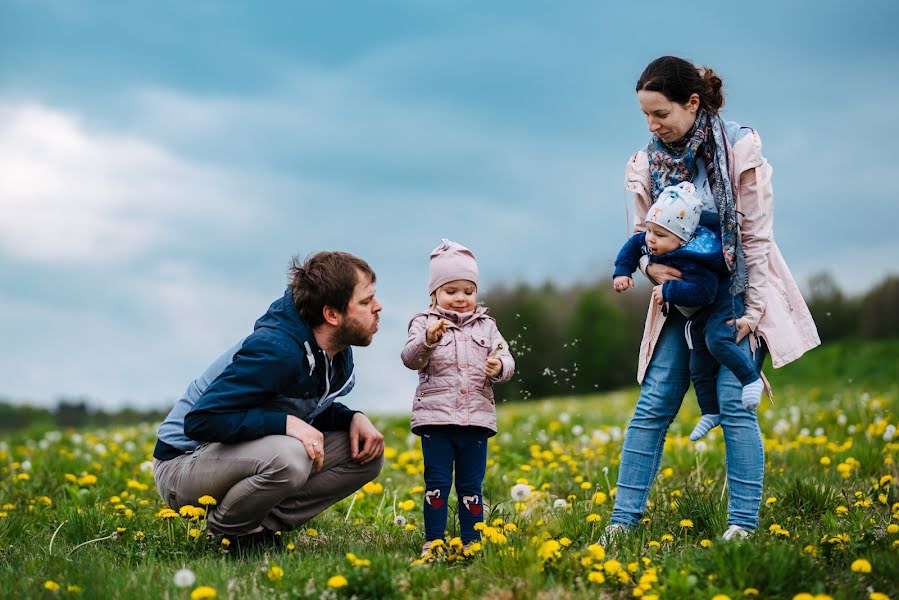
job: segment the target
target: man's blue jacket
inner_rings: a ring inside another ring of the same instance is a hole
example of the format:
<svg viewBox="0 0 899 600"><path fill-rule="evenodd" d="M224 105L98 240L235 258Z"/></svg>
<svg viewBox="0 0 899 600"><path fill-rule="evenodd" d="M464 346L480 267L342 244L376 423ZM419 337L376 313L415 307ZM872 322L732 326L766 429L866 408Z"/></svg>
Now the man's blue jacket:
<svg viewBox="0 0 899 600"><path fill-rule="evenodd" d="M300 317L288 289L255 324L253 332L215 360L202 375L191 383L159 428L154 458L167 460L192 451L205 442L235 443L286 433L286 419L288 414L298 417L321 431L348 430L355 411L333 400L349 393L355 384L352 351L349 347L329 359L316 342L311 329Z"/></svg>

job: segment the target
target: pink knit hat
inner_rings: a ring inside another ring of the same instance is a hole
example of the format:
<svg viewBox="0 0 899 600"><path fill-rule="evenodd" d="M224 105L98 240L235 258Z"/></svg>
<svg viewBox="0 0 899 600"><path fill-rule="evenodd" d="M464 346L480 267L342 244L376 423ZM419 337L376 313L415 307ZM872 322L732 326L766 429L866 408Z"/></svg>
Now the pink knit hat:
<svg viewBox="0 0 899 600"><path fill-rule="evenodd" d="M471 250L457 243L444 239L441 244L432 251L430 257L429 280L429 293L433 293L443 284L456 280L466 280L477 284L479 272L477 262Z"/></svg>

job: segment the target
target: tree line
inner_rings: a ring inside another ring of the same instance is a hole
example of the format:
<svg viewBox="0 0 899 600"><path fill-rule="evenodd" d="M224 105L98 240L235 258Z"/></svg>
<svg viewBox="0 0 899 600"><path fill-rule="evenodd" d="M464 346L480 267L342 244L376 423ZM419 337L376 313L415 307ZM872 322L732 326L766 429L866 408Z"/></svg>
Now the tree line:
<svg viewBox="0 0 899 600"><path fill-rule="evenodd" d="M517 363L516 376L512 381L496 388L497 398L503 401L588 393L619 388L635 383L638 350L643 331L651 289L644 280L634 289L622 294L613 292L609 279L593 283L561 287L548 283L537 285L520 284L491 289L483 298L507 340ZM866 340L899 338L899 276L891 275L866 292L854 295L845 294L829 274L819 274L810 278L806 297L823 343L849 339Z"/></svg>

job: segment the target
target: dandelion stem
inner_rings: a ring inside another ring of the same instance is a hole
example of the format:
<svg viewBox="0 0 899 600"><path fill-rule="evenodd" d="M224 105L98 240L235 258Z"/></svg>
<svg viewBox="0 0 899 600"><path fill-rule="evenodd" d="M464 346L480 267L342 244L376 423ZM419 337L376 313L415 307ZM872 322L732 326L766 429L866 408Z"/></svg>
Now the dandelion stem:
<svg viewBox="0 0 899 600"><path fill-rule="evenodd" d="M382 499L380 503L379 502L379 507L377 512L377 516L380 517L380 513L384 505L386 498L386 494L382 494Z"/></svg>
<svg viewBox="0 0 899 600"><path fill-rule="evenodd" d="M727 479L725 478L723 486L722 485L722 490L720 500L721 501L723 502L725 494L727 487Z"/></svg>
<svg viewBox="0 0 899 600"><path fill-rule="evenodd" d="M62 521L56 529L51 537L50 544L49 542L48 554L52 556L52 550L54 541L56 536L62 527L66 522L67 521Z"/></svg>
<svg viewBox="0 0 899 600"><path fill-rule="evenodd" d="M98 538L84 542L76 546L65 556L68 561L70 555L83 546L94 543L107 540L116 538L118 534L117 532L113 532L113 533L109 535L104 537Z"/></svg>
<svg viewBox="0 0 899 600"><path fill-rule="evenodd" d="M350 505L346 515L345 517L345 521L346 523L349 519L350 515L355 503L356 499L357 496L354 494Z"/></svg>

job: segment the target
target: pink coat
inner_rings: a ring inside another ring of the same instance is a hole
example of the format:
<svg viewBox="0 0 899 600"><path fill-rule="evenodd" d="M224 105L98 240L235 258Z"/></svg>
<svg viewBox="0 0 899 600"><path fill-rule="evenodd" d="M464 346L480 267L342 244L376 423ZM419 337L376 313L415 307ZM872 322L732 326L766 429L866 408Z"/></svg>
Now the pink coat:
<svg viewBox="0 0 899 600"><path fill-rule="evenodd" d="M461 323L452 313L434 309L415 315L409 323L409 336L401 354L404 365L419 372L419 382L413 403L411 425L413 433L419 433L419 427L426 425L459 425L484 427L496 434L496 413L492 384L508 381L514 373L515 362L492 317L488 316L486 307L479 307ZM433 347L426 343L426 326L441 318L450 323L446 332ZM504 364L500 376L494 380L488 379L484 371L487 358L492 354Z"/></svg>
<svg viewBox="0 0 899 600"><path fill-rule="evenodd" d="M773 192L771 182L772 168L763 155L760 137L753 129L739 127L739 133L732 137L738 140L727 148L732 156L732 181L738 182L736 202L749 283L744 295L746 310L745 314L754 332L766 342L775 369L795 360L820 343L816 327L805 302L774 240L773 231ZM644 218L652 203L648 158L644 149L632 156L626 167L625 188L635 194L635 232L645 230ZM642 382L665 319L658 305L651 302L649 308L640 350L637 380ZM728 129L736 128L736 124L728 123Z"/></svg>

